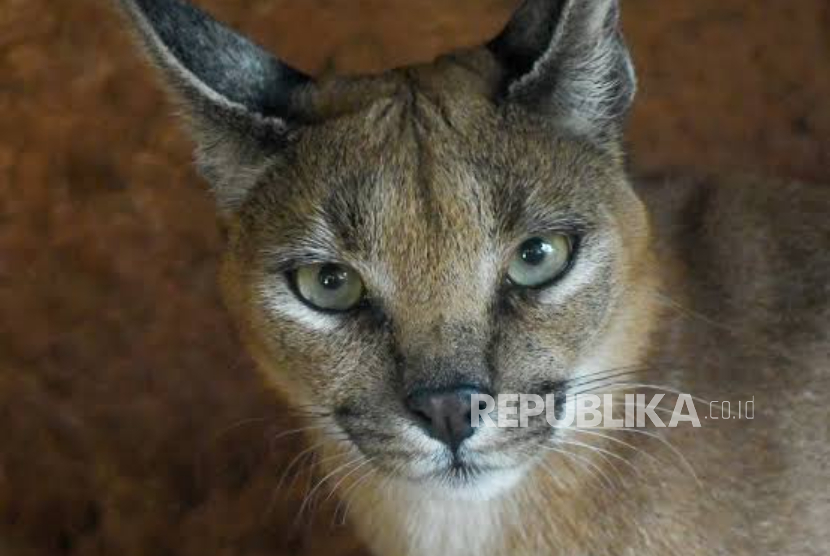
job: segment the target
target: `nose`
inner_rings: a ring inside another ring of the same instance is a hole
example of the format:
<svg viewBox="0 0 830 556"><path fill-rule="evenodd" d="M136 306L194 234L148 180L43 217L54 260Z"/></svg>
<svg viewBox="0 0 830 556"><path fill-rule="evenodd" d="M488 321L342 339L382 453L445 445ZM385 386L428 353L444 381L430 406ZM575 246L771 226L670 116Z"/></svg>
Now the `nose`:
<svg viewBox="0 0 830 556"><path fill-rule="evenodd" d="M406 400L407 407L429 435L447 444L455 452L462 442L473 434L475 429L471 425L471 395L482 392L474 387L458 387L456 388L436 390L426 389L419 390L408 396Z"/></svg>

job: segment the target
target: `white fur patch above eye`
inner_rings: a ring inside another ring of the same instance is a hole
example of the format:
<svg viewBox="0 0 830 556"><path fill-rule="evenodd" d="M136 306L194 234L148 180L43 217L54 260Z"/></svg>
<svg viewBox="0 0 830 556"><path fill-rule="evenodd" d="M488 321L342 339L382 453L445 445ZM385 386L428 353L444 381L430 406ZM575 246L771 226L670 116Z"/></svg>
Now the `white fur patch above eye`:
<svg viewBox="0 0 830 556"><path fill-rule="evenodd" d="M267 312L279 318L289 320L310 330L325 332L333 330L339 326L341 320L335 315L329 314L314 309L299 299L290 288L285 278L281 277L271 277L263 281L258 288L259 296Z"/></svg>

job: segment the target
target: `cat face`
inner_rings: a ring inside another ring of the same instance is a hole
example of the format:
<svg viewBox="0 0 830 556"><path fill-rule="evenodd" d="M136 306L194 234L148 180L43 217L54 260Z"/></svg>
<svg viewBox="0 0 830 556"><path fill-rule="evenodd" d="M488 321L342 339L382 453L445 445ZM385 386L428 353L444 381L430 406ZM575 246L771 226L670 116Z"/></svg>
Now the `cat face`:
<svg viewBox="0 0 830 556"><path fill-rule="evenodd" d="M647 226L643 210L629 188L617 157L582 141L558 138L539 118L517 110L502 110L486 98L459 93L458 80L481 80L449 59L442 67L409 76L391 96L382 96L362 110L300 135L290 150L290 163L267 170L240 212L231 240L226 271L240 318L250 324L247 331L264 372L294 401L321 413L334 438L345 437L379 465L414 479L441 478L459 464L484 471L515 468L546 439L538 430L502 429L475 431L456 452L429 431L407 400L418 392L472 389L490 393L553 393L589 369L614 367L614 360L585 365L608 342L618 342L620 320L633 315L637 276L649 271L644 256ZM534 267L532 258L541 244L544 261ZM440 79L456 80L431 89ZM325 280L341 281L326 290Z"/></svg>
<svg viewBox="0 0 830 556"><path fill-rule="evenodd" d="M593 372L632 363L647 330L648 236L645 212L626 181L617 143L619 119L634 92L630 64L616 32L616 3L607 1L529 2L491 48L449 56L429 66L397 70L380 77L311 83L188 5L175 2L125 2L154 55L192 110L190 121L200 143L200 166L212 183L230 233L222 276L228 303L267 380L313 421L314 433L330 451L357 452L392 478L460 489L506 483L543 452L552 432L548 427L470 429L471 393L563 393ZM529 27L541 17L570 23L548 37ZM198 20L202 41L163 32ZM234 87L223 70L239 72L241 58L246 69ZM208 59L194 48L212 44L218 53ZM274 93L276 83L290 83L290 90Z"/></svg>

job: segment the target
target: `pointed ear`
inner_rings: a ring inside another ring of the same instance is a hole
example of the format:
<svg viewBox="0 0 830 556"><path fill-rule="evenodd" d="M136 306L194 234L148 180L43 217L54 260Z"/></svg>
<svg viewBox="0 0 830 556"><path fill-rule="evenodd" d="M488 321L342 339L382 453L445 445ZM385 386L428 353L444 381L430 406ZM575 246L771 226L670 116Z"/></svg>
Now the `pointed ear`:
<svg viewBox="0 0 830 556"><path fill-rule="evenodd" d="M624 117L633 99L636 88L636 79L628 50L619 31L619 0L526 0L505 29L489 46L506 68L507 74L505 93L507 100L523 104L531 109L549 114L565 133L600 142L618 138Z"/></svg>
<svg viewBox="0 0 830 556"><path fill-rule="evenodd" d="M151 59L162 72L164 80L181 104L197 144L197 165L214 190L221 209L231 210L240 204L265 162L284 145L289 128L303 118L292 100L298 90L311 80L307 77L281 63L262 49L193 6L181 0L120 0Z"/></svg>

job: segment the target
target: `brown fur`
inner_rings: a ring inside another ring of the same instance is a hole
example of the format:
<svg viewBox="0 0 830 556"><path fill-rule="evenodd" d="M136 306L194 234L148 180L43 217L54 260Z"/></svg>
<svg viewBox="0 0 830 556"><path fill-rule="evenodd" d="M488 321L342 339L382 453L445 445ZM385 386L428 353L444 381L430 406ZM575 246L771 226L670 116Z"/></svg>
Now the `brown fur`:
<svg viewBox="0 0 830 556"><path fill-rule="evenodd" d="M340 489L360 536L379 554L576 554L741 553L822 554L830 545L823 527L829 495L810 487L825 478L828 433L817 402L826 394L827 319L826 194L795 183L761 191L752 182L645 184L634 192L624 170L615 124L634 90L624 74L621 45L612 34L592 43L609 49L566 68L587 78L556 84L555 102L538 92L550 79L542 70L582 51L576 31L567 28L563 40L509 90L523 102L503 102L504 67L488 49L459 53L427 66L398 70L377 78L321 82L292 91L292 114L306 121L281 137L280 152L261 156L244 137L227 140L212 127L197 126L213 176L238 188L230 198L218 191L229 233L223 276L227 302L267 380L310 421L310 441L320 446L325 477ZM402 405L404 395L416 388L478 382L492 391L540 393L615 369L627 369L623 379L593 389L647 384L689 392L703 399L756 400L758 418L621 436L585 439L572 429L554 433L594 447L578 454L549 451L537 428L492 430L472 437L468 456L490 476L519 475L515 485L477 490L478 475L458 477L446 470L446 456L425 442ZM369 309L341 315L318 314L293 297L284 273L299 262L336 261L355 267L367 285ZM559 283L540 291L517 291L504 285L504 263L523 238L552 230L578 231L581 240L573 268ZM573 0L570 22L589 35L614 20L612 1ZM177 70L172 85L189 101L196 95L186 74ZM244 160L219 168L209 156L220 151L224 157L244 153ZM218 103L221 125L238 116L236 106ZM169 64L162 49L152 51L161 65ZM258 118L250 129L270 136ZM573 97L585 100L580 112L574 112Z"/></svg>
<svg viewBox="0 0 830 556"><path fill-rule="evenodd" d="M257 191L234 224L224 275L227 297L265 373L289 399L331 410L346 404L367 408L365 420L377 418L375 412L396 411L389 382L396 372L387 345L397 337L435 354L452 353L452 346L477 340L453 336L452 321L459 318L481 336L484 301L466 283L477 273L477 250L493 238L482 234L506 203L497 193L499 184L563 184L555 189L522 189L518 198L547 199L543 211L600 206L613 215L602 232L619 234L620 258L610 294L618 305L601 318L591 312L606 294L584 293L584 301L550 314L530 312L500 335L517 341L503 345L505 364L495 391L533 391L537 372L549 377L603 342L601 331L585 346L584 325L609 329L616 318L622 324L620 349L602 363L609 369L640 363L648 368L631 380L660 383L712 400L757 400L757 420L706 424L703 429L669 431L668 441L686 458L702 482L697 483L679 456L657 440L625 434L625 441L660 458L665 466L610 441L587 439L593 445L620 454L639 469L639 476L617 462L595 459L615 480L612 490L589 469L560 454L550 454L509 498L484 504L496 514L475 515L475 503L441 501L446 527L424 530L417 549L462 554L456 540L464 538L462 513L489 548L467 540L471 553L537 554L553 549L562 554L680 553L821 554L828 544L820 525L828 495L808 487L824 478L826 426L816 405L805 406L804 392L813 389L820 400L827 386L827 375L818 365L827 357L827 302L819 293L825 287L827 230L818 223L828 204L824 190L794 183L766 189L749 179L721 183L653 181L637 189L655 216L651 233L655 252L646 251L645 212L627 191L619 160L578 144L551 139L543 124L522 114L499 114L484 97L471 97L468 91L487 92L479 76L447 58L439 66L400 73L401 89L366 109L317 128L299 139L292 173L278 185ZM252 292L261 276L262 253L301 226L302 219L331 201L333 195L346 211L351 201L373 216L370 230L353 230L365 251L337 251L346 262L383 261L397 289L388 309L392 330L355 325L341 336L315 335L269 316ZM352 491L354 520L370 545L385 555L410 553L415 515L439 511L426 499L391 484L381 475ZM347 180L340 190L329 179L363 157L384 162L361 180ZM790 412L816 417L807 447L797 435ZM529 342L558 357L540 366L538 350L522 354ZM647 357L640 357L636 348L655 327ZM384 451L406 450L388 436L381 436ZM495 521L508 523L493 537L480 534ZM521 441L513 443L514 465L524 458ZM362 472L338 485L345 491ZM470 201L484 198L484 209Z"/></svg>

